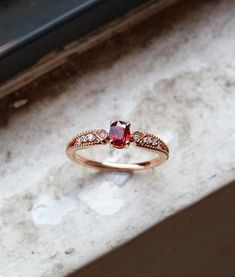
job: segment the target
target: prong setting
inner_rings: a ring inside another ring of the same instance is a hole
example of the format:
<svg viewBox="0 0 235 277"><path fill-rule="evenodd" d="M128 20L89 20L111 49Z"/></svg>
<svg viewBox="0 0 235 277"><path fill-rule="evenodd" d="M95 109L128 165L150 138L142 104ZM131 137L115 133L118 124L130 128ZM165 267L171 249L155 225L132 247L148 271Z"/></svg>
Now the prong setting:
<svg viewBox="0 0 235 277"><path fill-rule="evenodd" d="M112 146L113 140L109 140L109 144L110 148L113 148L113 144Z"/></svg>
<svg viewBox="0 0 235 277"><path fill-rule="evenodd" d="M107 170L113 170L131 172L134 170L138 170L150 168L157 166L161 164L168 159L169 155L169 150L167 146L161 139L156 136L152 134L140 131L136 131L131 134L130 129L130 122L126 123L122 121L111 122L109 134L105 129L99 129L87 131L78 134L70 140L67 145L66 150L68 157L74 161L83 165L90 166L96 168ZM157 157L152 159L145 162L126 163L121 163L103 162L92 160L83 156L78 153L80 149L85 149L96 146L105 144L109 144L109 148L127 149L131 143L132 144L140 148L151 150L157 152Z"/></svg>
<svg viewBox="0 0 235 277"><path fill-rule="evenodd" d="M130 141L126 141L124 148L127 149L128 149L130 145Z"/></svg>

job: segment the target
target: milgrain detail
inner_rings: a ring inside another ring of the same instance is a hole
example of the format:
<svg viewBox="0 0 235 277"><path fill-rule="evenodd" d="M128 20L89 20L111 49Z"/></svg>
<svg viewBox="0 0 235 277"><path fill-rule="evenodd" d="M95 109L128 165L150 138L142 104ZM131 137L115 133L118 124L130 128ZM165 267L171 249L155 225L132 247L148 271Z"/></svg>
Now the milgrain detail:
<svg viewBox="0 0 235 277"><path fill-rule="evenodd" d="M82 148L97 145L102 144L106 144L108 141L108 132L103 129L96 129L98 130L93 130L87 131L80 133L71 139L67 145L67 149L71 147Z"/></svg>
<svg viewBox="0 0 235 277"><path fill-rule="evenodd" d="M67 148L74 147L81 148L102 144L107 144L109 141L109 135L107 131L103 129L99 129L95 130L91 130L80 133L71 139L67 145ZM164 151L167 155L169 154L169 150L166 144L159 138L158 137L148 133L139 131L135 131L131 136L131 143L135 143L136 146L141 147L148 148L153 150L157 150Z"/></svg>
<svg viewBox="0 0 235 277"><path fill-rule="evenodd" d="M141 147L142 147L154 150L162 151L167 154L168 157L169 153L169 150L166 144L159 138L158 137L148 133L139 131L137 131L133 133L131 138L132 142L135 142L136 146Z"/></svg>
<svg viewBox="0 0 235 277"><path fill-rule="evenodd" d="M118 163L97 161L95 160L89 159L80 154L78 150L92 147L100 145L105 145L109 144L113 148L112 139L109 133L103 129L97 129L80 133L76 136L68 143L66 151L69 158L74 161L80 164L87 166L104 170L115 171L130 172L154 167L160 165L168 159L169 155L169 151L167 147L163 141L157 137L151 134L138 131L134 132L130 137L127 147L115 147L120 149L127 148L131 144L134 146L140 147L146 150L150 150L158 155L147 161L141 161L133 163ZM117 139L123 139L125 135L125 129L126 123L122 122L113 132ZM125 125L124 127L121 125Z"/></svg>

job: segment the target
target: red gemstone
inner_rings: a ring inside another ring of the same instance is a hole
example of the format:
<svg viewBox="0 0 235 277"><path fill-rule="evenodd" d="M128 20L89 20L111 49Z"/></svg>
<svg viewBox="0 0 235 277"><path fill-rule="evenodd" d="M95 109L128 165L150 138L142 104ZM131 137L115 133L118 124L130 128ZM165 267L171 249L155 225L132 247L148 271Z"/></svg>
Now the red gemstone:
<svg viewBox="0 0 235 277"><path fill-rule="evenodd" d="M131 137L130 132L130 123L126 123L122 121L116 121L111 123L110 127L109 136L110 141L111 139L111 144L113 147L121 149L125 147L125 145L129 142Z"/></svg>

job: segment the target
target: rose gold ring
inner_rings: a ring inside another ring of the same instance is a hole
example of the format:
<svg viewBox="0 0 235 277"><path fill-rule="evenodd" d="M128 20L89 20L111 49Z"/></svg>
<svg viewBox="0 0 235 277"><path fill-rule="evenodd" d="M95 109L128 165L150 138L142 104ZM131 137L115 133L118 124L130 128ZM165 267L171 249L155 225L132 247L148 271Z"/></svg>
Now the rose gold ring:
<svg viewBox="0 0 235 277"><path fill-rule="evenodd" d="M140 131L136 131L133 133L130 132L130 128L131 124L120 121L111 121L109 133L103 129L98 129L84 132L77 135L71 139L66 148L66 152L69 158L74 161L83 165L92 167L104 170L115 171L127 171L127 172L145 169L150 168L157 166L161 164L167 160L169 156L169 151L167 146L161 139L154 135L144 132ZM131 145L133 145L144 150L144 149L152 151L155 155L153 159L147 161L134 163L121 163L105 162L101 162L86 158L79 154L80 150L89 148L100 145L105 145L108 144L112 147L119 149L127 148Z"/></svg>

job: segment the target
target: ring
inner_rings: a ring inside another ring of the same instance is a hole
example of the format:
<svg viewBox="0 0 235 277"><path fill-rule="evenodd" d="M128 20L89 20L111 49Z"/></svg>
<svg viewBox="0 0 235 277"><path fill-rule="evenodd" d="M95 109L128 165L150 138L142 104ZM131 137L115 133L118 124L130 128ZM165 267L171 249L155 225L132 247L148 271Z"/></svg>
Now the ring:
<svg viewBox="0 0 235 277"><path fill-rule="evenodd" d="M78 134L69 141L66 148L66 152L69 158L74 161L83 165L100 169L104 170L115 171L124 171L128 172L150 168L160 165L168 159L169 155L169 150L167 146L161 139L154 135L144 132L140 131L130 132L131 123L127 122L119 121L110 121L110 128L109 132L103 129L97 129L83 132ZM108 144L114 148L121 149L125 148L126 149L131 145L132 145L144 150L148 150L152 151L155 155L153 159L147 161L134 163L124 163L102 162L86 158L79 153L81 149L86 149L97 146L102 145L106 145Z"/></svg>

